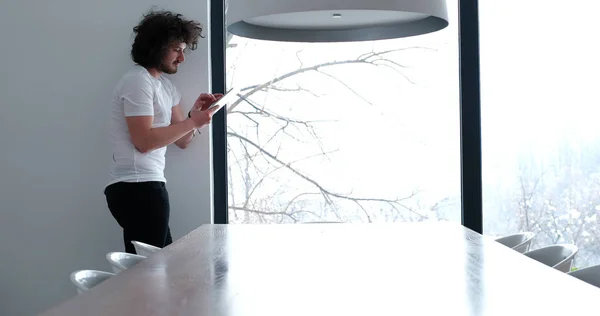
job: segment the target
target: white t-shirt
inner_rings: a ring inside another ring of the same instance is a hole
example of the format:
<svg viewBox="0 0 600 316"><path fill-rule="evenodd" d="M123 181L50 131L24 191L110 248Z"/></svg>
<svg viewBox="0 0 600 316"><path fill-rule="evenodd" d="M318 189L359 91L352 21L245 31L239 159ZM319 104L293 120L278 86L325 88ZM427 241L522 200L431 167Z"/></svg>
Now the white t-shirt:
<svg viewBox="0 0 600 316"><path fill-rule="evenodd" d="M144 67L136 65L121 78L114 90L112 100L112 114L110 128L110 137L113 147L113 157L110 169L110 181L108 185L119 182L136 182L157 181L166 182L164 174L166 146L146 153L139 152L133 145L126 121L127 116L153 116L152 128L169 126L171 122L172 107L179 104L181 97L173 84L162 75L158 78L153 77Z"/></svg>

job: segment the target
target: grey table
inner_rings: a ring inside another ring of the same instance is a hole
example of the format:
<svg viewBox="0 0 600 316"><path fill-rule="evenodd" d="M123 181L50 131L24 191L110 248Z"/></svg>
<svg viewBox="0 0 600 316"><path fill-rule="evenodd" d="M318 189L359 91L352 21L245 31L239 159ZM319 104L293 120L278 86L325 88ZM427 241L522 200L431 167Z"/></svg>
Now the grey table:
<svg viewBox="0 0 600 316"><path fill-rule="evenodd" d="M399 224L324 224L280 225L205 225L140 263L83 294L75 297L46 312L45 316L104 315L203 315L277 316L290 315L473 315L600 315L600 290L557 270L547 267L493 241L454 223L403 223Z"/></svg>

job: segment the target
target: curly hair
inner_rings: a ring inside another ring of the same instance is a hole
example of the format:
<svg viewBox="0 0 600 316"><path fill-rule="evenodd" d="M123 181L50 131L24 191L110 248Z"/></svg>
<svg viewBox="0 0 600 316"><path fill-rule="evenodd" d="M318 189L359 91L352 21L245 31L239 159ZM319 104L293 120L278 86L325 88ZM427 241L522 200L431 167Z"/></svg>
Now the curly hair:
<svg viewBox="0 0 600 316"><path fill-rule="evenodd" d="M187 47L186 50L196 50L199 37L203 38L202 34L202 25L196 21L183 19L181 14L177 14L169 11L156 11L152 10L144 16L140 23L132 29L136 35L132 45L131 56L134 62L144 67L158 67L161 63L167 51L168 46L174 42L186 43Z"/></svg>

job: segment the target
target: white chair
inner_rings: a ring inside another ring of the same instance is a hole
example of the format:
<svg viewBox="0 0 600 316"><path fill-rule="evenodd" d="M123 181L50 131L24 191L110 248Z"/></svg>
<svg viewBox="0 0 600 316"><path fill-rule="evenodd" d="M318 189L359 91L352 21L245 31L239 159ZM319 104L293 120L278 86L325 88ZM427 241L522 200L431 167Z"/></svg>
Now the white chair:
<svg viewBox="0 0 600 316"><path fill-rule="evenodd" d="M518 252L523 253L528 252L531 244L536 234L532 232L521 232L523 233L518 233L501 237L494 240Z"/></svg>
<svg viewBox="0 0 600 316"><path fill-rule="evenodd" d="M135 250L137 254L146 257L148 257L154 253L160 250L161 248L141 242L137 241L131 241L134 246Z"/></svg>
<svg viewBox="0 0 600 316"><path fill-rule="evenodd" d="M570 244L563 244L561 245L554 245L541 248L537 249L524 253L524 255L530 258L561 271L566 273L571 270L573 260L578 251L578 247L574 245Z"/></svg>
<svg viewBox="0 0 600 316"><path fill-rule="evenodd" d="M111 252L106 255L107 259L110 263L114 273L117 274L124 270L132 267L140 262L146 258L146 257L139 255L132 254L123 252Z"/></svg>
<svg viewBox="0 0 600 316"><path fill-rule="evenodd" d="M104 281L115 275L114 273L107 272L103 271L93 270L78 270L71 273L70 278L71 282L76 286L78 295L82 293L89 290Z"/></svg>
<svg viewBox="0 0 600 316"><path fill-rule="evenodd" d="M596 265L590 267L584 268L570 272L568 274L587 283L600 288L600 265Z"/></svg>

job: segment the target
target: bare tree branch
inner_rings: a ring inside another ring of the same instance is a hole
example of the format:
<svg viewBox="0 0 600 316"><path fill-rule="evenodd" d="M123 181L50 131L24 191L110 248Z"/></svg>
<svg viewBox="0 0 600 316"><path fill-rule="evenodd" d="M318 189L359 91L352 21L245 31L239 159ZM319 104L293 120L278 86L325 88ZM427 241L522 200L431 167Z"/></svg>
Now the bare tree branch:
<svg viewBox="0 0 600 316"><path fill-rule="evenodd" d="M318 70L316 71L336 81L345 87L350 91L356 96L368 104L372 106L373 104L367 100L353 89L344 82L336 77L329 74L321 70Z"/></svg>
<svg viewBox="0 0 600 316"><path fill-rule="evenodd" d="M282 165L278 167L263 175L259 181L255 184L254 185L252 190L249 194L245 203L244 202L244 207L247 207L248 203L249 203L250 199L255 192L257 188L259 188L264 181L266 179L273 174L278 171L284 168L284 165ZM328 154L336 151L338 150L334 150L324 154L320 153L316 155L313 155L307 156L290 162L286 165L291 165L295 163L307 160L313 158ZM284 212L288 209L291 203L288 203L288 204L284 210Z"/></svg>
<svg viewBox="0 0 600 316"><path fill-rule="evenodd" d="M255 140L252 132L248 131L240 133L228 127L227 135L239 141L242 159L236 158L237 162L245 167L240 169L246 186L246 198L242 205L235 203L229 207L233 212L240 211L258 221L275 221L290 220L294 222L300 221L304 213L321 219L324 213L330 218L332 213L341 221L339 209L343 208L342 201L347 201L357 205L356 212L362 211L367 221L371 222L379 215L370 213L370 203L382 203L386 206L379 209L381 214L396 218L424 220L429 216L419 213L411 203L404 202L417 196L415 192L406 197L393 199L357 196L352 193L344 194L325 187L318 181L296 168L293 164L304 159L320 156L327 159L330 151L325 150L315 124L332 121L315 121L293 118L276 112L255 101L259 97L253 97L254 93L271 91L286 92L303 92L318 97L315 93L298 85L295 87L281 83L286 79L309 72L315 72L336 81L353 94L368 104L373 105L347 83L325 71L329 67L357 64L391 68L411 83L415 83L402 72L407 66L388 58L389 54L412 49L428 49L423 47L410 47L363 54L354 59L326 62L306 67L300 57L302 50L295 52L300 68L258 84L243 88L238 100L227 107L228 115L238 114L249 122L250 127L256 134ZM267 179L280 170L287 170L314 188L294 196L289 200L282 202L272 197L276 195L281 196L278 191L272 196L256 199L256 194ZM318 144L321 153L286 163L279 155L284 139L291 139L300 143L306 143L307 135L313 140L309 145ZM322 195L321 214L303 209L307 200L302 197ZM437 203L430 209L437 214L439 207ZM259 129L269 131L259 133Z"/></svg>
<svg viewBox="0 0 600 316"><path fill-rule="evenodd" d="M285 127L289 126L294 128L298 131L300 131L298 125L303 126L311 136L317 143L321 151L321 152L325 152L323 145L320 138L316 132L313 123L323 123L328 121L324 120L306 121L290 119L290 118L282 116L273 112L265 110L264 107L260 106L254 102L249 99L243 100L248 103L256 112L260 114L268 117L276 121L282 122L286 125ZM282 132L291 138L299 142L303 142L294 136L287 132L284 127L276 132L277 133ZM259 129L256 129L257 134ZM273 135L272 138L277 135Z"/></svg>
<svg viewBox="0 0 600 316"><path fill-rule="evenodd" d="M269 152L257 144L245 137L236 133L232 132L227 132L228 136L237 138L251 145L260 151L275 162L283 166L301 178L315 186L324 196L326 198L334 197L347 200L354 201L377 202L381 202L390 204L404 206L399 202L410 197L406 197L402 199L390 199L376 198L354 197L349 196L333 192L325 188L321 185L315 180L305 175L294 168L288 164L282 161L274 155Z"/></svg>
<svg viewBox="0 0 600 316"><path fill-rule="evenodd" d="M228 113L234 110L239 105L242 100L247 98L257 92L265 89L268 87L293 76L311 71L316 71L324 68L338 65L357 64L370 64L375 65L375 62L385 60L391 63L395 62L391 60L380 56L391 53L416 48L427 49L423 47L408 47L406 48L402 48L390 50L384 52L374 53L375 52L361 55L356 59L327 62L307 67L302 67L296 70L287 73L260 84L254 85L241 89L241 91L246 91L239 100L231 104L227 109Z"/></svg>
<svg viewBox="0 0 600 316"><path fill-rule="evenodd" d="M288 212L287 211L289 208L298 198L309 195L318 195L322 194L320 192L316 193L304 192L306 193L301 193L297 195L291 199L290 200L287 204L285 208L284 207L284 212Z"/></svg>
<svg viewBox="0 0 600 316"><path fill-rule="evenodd" d="M410 47L392 49L385 51L380 52L376 52L372 50L371 52L363 54L358 57L358 59L362 59L366 60L371 58L375 56L380 56L395 52L397 52L409 50L420 49L433 51L437 51L437 49L429 48L430 47L416 46L412 46Z"/></svg>
<svg viewBox="0 0 600 316"><path fill-rule="evenodd" d="M368 221L368 223L372 223L372 220L369 214L366 209L362 206L360 202L355 200L354 202L355 202L364 213Z"/></svg>
<svg viewBox="0 0 600 316"><path fill-rule="evenodd" d="M298 61L300 65L299 68L302 68L304 65L301 58L300 57L300 53L303 52L303 49L296 51L296 56Z"/></svg>
<svg viewBox="0 0 600 316"><path fill-rule="evenodd" d="M288 88L272 85L261 90L267 92L271 90L281 92L302 92L307 93L315 97L320 97L320 96L313 92L309 90L304 88L297 84L297 88Z"/></svg>
<svg viewBox="0 0 600 316"><path fill-rule="evenodd" d="M290 214L283 212L273 212L263 211L252 209L245 207L230 206L227 208L234 210L241 210L245 212L253 213L257 214L273 216L276 215L284 216L289 218L295 222L299 222L298 221L292 214Z"/></svg>

